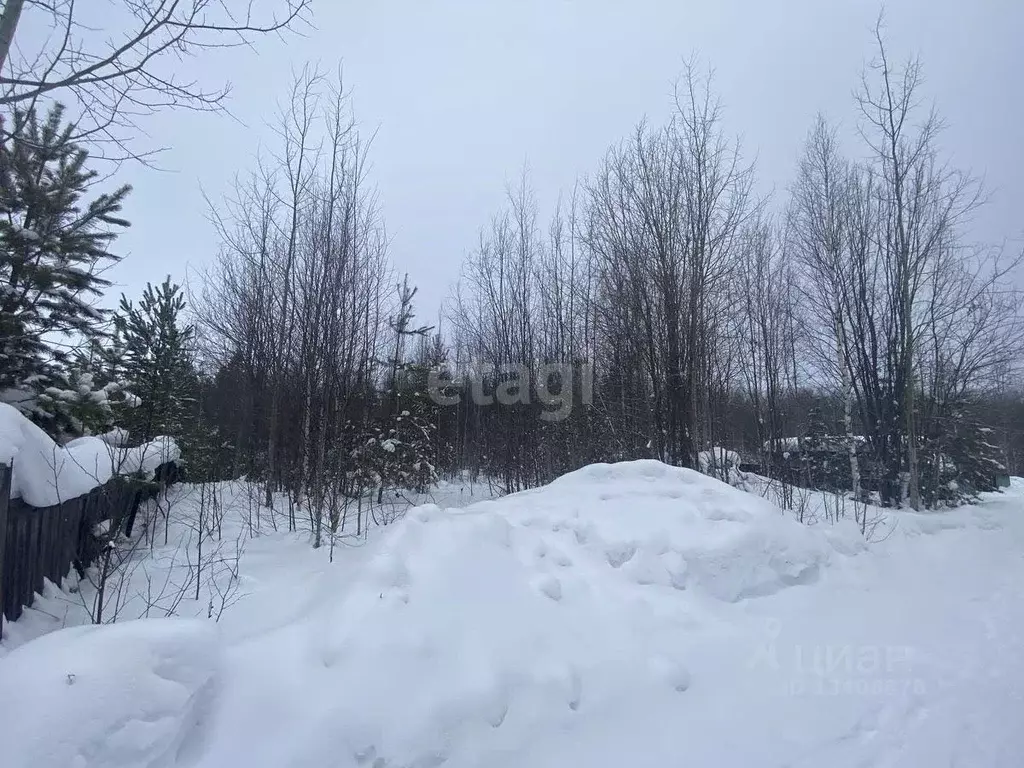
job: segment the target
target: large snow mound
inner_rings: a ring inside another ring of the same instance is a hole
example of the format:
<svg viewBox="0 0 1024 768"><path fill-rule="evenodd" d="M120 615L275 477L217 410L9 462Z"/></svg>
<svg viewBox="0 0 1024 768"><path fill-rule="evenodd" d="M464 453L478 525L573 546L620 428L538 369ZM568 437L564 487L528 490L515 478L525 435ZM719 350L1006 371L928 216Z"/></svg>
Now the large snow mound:
<svg viewBox="0 0 1024 768"><path fill-rule="evenodd" d="M0 464L13 464L10 498L20 498L34 507L48 507L85 494L109 481L115 475L129 475L140 473L150 477L159 465L180 459L180 451L172 437L159 437L141 446L125 448L117 444L125 437L120 433L111 433L102 437L83 437L60 447L41 429L12 406L0 402Z"/></svg>
<svg viewBox="0 0 1024 768"><path fill-rule="evenodd" d="M561 477L548 487L517 496L529 509L520 513L530 520L540 514L556 521L557 528L571 530L575 543L592 558L602 558L638 583L669 585L679 588L691 586L720 599L730 601L767 595L792 585L815 581L842 539L841 551L861 546L861 538L850 526L826 531L807 527L768 501L691 470L673 467L654 460L611 464L596 464Z"/></svg>
<svg viewBox="0 0 1024 768"><path fill-rule="evenodd" d="M195 620L155 619L103 626L81 627L54 632L18 648L0 662L0 746L3 765L37 768L158 768L196 757L204 735L200 726L210 711L220 664L220 650L215 623Z"/></svg>
<svg viewBox="0 0 1024 768"><path fill-rule="evenodd" d="M347 581L297 639L275 638L285 668L274 673L283 689L267 694L267 680L236 680L233 728L258 727L269 742L287 744L279 753L263 753L264 765L438 765L442 763L487 765L496 754L514 755L542 733L571 728L582 710L598 716L625 698L658 703L683 695L701 670L691 670L684 650L705 624L693 612L815 580L834 552L825 534L801 525L767 502L700 474L650 461L588 467L538 489L456 510L419 506L389 532L355 582ZM275 732L290 715L278 705L300 690L303 700L320 702L299 739ZM229 751L207 755L205 765L215 765L232 757ZM301 651L284 649L294 642Z"/></svg>

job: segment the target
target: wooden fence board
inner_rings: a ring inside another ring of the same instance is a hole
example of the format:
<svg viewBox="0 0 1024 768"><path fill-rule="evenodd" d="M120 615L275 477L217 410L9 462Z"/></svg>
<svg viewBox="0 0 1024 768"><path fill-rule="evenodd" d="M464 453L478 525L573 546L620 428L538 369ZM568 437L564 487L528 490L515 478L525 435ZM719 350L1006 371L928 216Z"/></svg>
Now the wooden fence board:
<svg viewBox="0 0 1024 768"><path fill-rule="evenodd" d="M178 474L175 464L167 464L157 469L153 483L127 478L117 478L85 495L48 508L33 508L20 499L10 499L11 468L0 463L0 630L4 618L11 622L20 617L24 606L31 605L35 594L42 591L46 579L59 586L71 567L87 568L101 552L101 547L93 533L95 524L110 519L113 531L122 530L143 501L154 497L161 488L176 481Z"/></svg>

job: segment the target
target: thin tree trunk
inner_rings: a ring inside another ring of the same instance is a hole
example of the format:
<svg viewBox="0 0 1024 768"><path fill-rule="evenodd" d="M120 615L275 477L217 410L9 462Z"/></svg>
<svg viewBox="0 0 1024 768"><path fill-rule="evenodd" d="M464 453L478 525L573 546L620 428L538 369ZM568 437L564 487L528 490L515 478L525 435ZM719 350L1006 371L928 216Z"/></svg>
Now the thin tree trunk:
<svg viewBox="0 0 1024 768"><path fill-rule="evenodd" d="M841 371L844 406L844 429L847 441L851 476L851 487L854 499L859 500L862 496L857 446L854 437L852 423L852 412L854 396L850 372L846 362L845 330L842 325L842 320L837 320L837 344L839 352L838 359Z"/></svg>
<svg viewBox="0 0 1024 768"><path fill-rule="evenodd" d="M0 71L5 66L24 4L24 0L6 0L2 15L0 15Z"/></svg>

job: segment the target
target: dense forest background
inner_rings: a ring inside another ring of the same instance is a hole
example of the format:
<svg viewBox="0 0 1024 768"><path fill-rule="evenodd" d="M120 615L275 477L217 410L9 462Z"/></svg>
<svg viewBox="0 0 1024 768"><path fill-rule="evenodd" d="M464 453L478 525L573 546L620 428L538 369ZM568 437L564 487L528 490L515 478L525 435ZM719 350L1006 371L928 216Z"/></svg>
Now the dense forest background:
<svg viewBox="0 0 1024 768"><path fill-rule="evenodd" d="M773 197L760 197L752 154L729 130L711 78L693 64L676 84L674 117L665 125L641 123L569 186L554 210L539 211L527 173L508 189L507 205L484 224L453 295L438 319L425 322L414 291L388 258L388 236L369 172L369 143L359 130L343 85L311 66L299 73L277 119L278 146L266 148L227 198L210 202L220 241L215 264L180 287L167 278L109 311L104 269L113 261L127 187L116 188L97 163L93 132L42 93L6 100L0 156L0 384L1 395L59 439L124 427L135 442L170 433L184 445L188 475L199 481L244 476L262 485L269 504L277 490L329 522L352 499L427 487L444 475L487 476L509 493L537 485L591 462L647 458L727 474L710 450L723 447L767 475L916 508L956 503L996 486L999 475L1024 473L1024 402L1020 254L967 240L971 215L985 199L976 178L945 159L939 113L921 101L921 63L892 61L879 28L872 59L850 108L860 132L850 143L822 116L809 129L793 184ZM109 135L114 146L134 152L119 133Z"/></svg>

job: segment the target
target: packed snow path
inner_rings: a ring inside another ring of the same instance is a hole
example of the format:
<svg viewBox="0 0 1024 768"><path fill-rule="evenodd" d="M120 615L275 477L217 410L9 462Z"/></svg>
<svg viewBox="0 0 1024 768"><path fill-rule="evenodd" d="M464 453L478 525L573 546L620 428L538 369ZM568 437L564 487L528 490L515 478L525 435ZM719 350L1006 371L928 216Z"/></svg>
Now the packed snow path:
<svg viewBox="0 0 1024 768"><path fill-rule="evenodd" d="M403 767L726 766L850 767L855 766L1021 766L1024 737L1024 483L971 508L932 514L898 514L869 547L851 524L804 526L761 499L700 475L651 462L590 467L537 490L455 511L421 506L363 548L342 551L334 564L275 560L272 550L256 550L249 597L225 615L220 625L224 661L189 665L189 674L160 673L195 688L184 715L161 715L174 731L154 740L161 749L127 751L122 720L120 755L133 755L134 762L111 763L79 749L77 766L246 766L250 768ZM86 738L51 714L51 742ZM0 661L0 687L7 663L30 660L31 643ZM20 698L0 695L0 744L8 744L2 707ZM217 658L204 637L190 641L205 656ZM61 693L57 682L20 704ZM64 684L64 666L46 672Z"/></svg>

